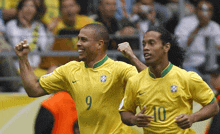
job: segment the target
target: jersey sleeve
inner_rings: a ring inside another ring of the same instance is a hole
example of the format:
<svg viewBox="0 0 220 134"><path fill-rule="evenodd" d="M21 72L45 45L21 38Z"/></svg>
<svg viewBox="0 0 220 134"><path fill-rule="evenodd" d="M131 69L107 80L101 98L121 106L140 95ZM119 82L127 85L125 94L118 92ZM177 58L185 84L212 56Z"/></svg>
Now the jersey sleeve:
<svg viewBox="0 0 220 134"><path fill-rule="evenodd" d="M135 82L134 82L130 79L129 79L126 86L125 93L124 97L120 105L119 110L120 111L129 111L134 113L135 115L137 106L136 103L137 105L136 100L136 96L137 94L135 90L136 88L135 89L136 85Z"/></svg>
<svg viewBox="0 0 220 134"><path fill-rule="evenodd" d="M190 83L189 81L190 84L189 85L190 91L192 95L193 100L202 105L203 106L204 106L212 102L215 97L214 93L207 83L204 81L203 80L199 75L193 72L190 75L190 81L189 79Z"/></svg>
<svg viewBox="0 0 220 134"><path fill-rule="evenodd" d="M136 68L134 68L136 67L128 64L119 64L118 68L123 70L119 70L119 73L120 71L122 83L126 84L129 78L137 74L138 74L138 72Z"/></svg>
<svg viewBox="0 0 220 134"><path fill-rule="evenodd" d="M52 72L52 73L41 76L41 79L40 77L39 82L41 86L46 92L50 94L51 93L55 93L59 91L67 91L68 84L66 79L65 74L64 67L66 66L63 66L59 67Z"/></svg>

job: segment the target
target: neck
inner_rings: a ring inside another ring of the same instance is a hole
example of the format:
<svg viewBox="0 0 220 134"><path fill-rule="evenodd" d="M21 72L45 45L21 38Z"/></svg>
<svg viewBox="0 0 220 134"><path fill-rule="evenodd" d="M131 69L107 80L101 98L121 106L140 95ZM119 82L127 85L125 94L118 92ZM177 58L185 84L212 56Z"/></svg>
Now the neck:
<svg viewBox="0 0 220 134"><path fill-rule="evenodd" d="M168 60L164 62L158 64L152 65L149 66L150 71L154 74L156 78L162 77L161 76L161 74L164 69L169 65L169 61Z"/></svg>
<svg viewBox="0 0 220 134"><path fill-rule="evenodd" d="M95 57L95 58L91 60L91 59L86 60L85 63L88 68L93 68L94 64L98 62L103 59L106 55L105 53L100 55L99 55Z"/></svg>

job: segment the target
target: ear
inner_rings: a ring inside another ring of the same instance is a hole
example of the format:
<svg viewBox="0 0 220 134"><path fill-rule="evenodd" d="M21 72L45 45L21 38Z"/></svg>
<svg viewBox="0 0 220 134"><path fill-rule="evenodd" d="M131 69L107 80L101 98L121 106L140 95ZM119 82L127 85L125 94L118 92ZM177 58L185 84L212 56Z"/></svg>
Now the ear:
<svg viewBox="0 0 220 134"><path fill-rule="evenodd" d="M80 5L77 4L77 13L79 13L81 9Z"/></svg>
<svg viewBox="0 0 220 134"><path fill-rule="evenodd" d="M103 48L104 46L104 40L99 40L98 44L98 48L99 50Z"/></svg>
<svg viewBox="0 0 220 134"><path fill-rule="evenodd" d="M167 54L170 49L171 45L169 42L165 44L164 47L165 52L167 52Z"/></svg>

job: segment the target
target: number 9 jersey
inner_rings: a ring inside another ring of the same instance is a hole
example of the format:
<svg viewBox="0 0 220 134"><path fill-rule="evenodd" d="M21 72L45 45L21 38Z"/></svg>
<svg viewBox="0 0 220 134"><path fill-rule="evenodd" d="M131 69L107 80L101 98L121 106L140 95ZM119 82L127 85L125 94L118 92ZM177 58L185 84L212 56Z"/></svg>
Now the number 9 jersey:
<svg viewBox="0 0 220 134"><path fill-rule="evenodd" d="M120 103L124 95L125 86L129 78L137 74L137 70L134 66L124 63L125 62L114 61L106 56L102 60L94 64L93 68L87 68L83 62L72 61L58 68L51 74L40 77L40 85L45 89L47 93L51 93L56 92L63 90L69 92L75 102L76 106L77 113L80 131L80 133L85 134L121 134L125 134L130 132L134 133L131 128L127 126L122 123L118 109Z"/></svg>
<svg viewBox="0 0 220 134"><path fill-rule="evenodd" d="M145 105L147 110L145 112L146 115L154 116L154 119L150 123L150 127L144 127L144 133L147 134L159 134L157 133L163 134L167 133L172 134L195 134L195 131L191 129L180 129L175 122L175 117L181 114L192 114L193 100L204 106L210 103L213 103L215 99L214 94L210 87L205 83L199 75L193 72L188 72L170 63L163 71L160 78L156 78L149 70L149 68L147 68L138 74L129 79L126 87L125 94L124 98L122 102L120 111L130 111L136 114L136 108L139 106L141 110Z"/></svg>

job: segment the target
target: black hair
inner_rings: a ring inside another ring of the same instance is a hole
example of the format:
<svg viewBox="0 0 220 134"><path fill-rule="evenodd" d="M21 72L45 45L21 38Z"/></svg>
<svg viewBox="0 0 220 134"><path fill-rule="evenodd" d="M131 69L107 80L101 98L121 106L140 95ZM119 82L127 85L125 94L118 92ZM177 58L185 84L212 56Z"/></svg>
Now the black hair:
<svg viewBox="0 0 220 134"><path fill-rule="evenodd" d="M95 34L94 38L97 40L103 40L105 45L106 49L108 48L109 40L109 36L108 29L102 24L95 23L91 23L86 25L82 28L90 28L94 29L94 36Z"/></svg>
<svg viewBox="0 0 220 134"><path fill-rule="evenodd" d="M62 1L64 0L59 0L59 11L61 11L62 5ZM81 6L79 0L74 0L77 5L80 6Z"/></svg>
<svg viewBox="0 0 220 134"><path fill-rule="evenodd" d="M176 37L171 33L163 27L150 27L148 31L147 32L151 31L155 31L160 33L161 34L160 37L161 41L162 39L162 44L165 45L166 43L170 43L171 45L170 50L168 52L168 60L173 64L179 67L182 67L183 61L184 61L185 53L184 49L181 47L179 45Z"/></svg>

